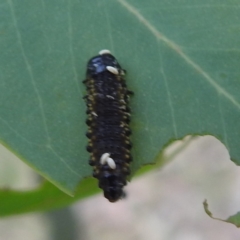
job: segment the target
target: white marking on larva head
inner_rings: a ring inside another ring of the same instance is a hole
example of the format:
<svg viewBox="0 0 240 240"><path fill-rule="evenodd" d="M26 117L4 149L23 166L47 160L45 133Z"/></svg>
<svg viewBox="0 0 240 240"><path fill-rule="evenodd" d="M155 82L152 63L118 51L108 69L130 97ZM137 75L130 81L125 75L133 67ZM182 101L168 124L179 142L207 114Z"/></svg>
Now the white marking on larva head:
<svg viewBox="0 0 240 240"><path fill-rule="evenodd" d="M115 161L111 158L107 158L107 162L108 166L112 169L116 169L116 165Z"/></svg>
<svg viewBox="0 0 240 240"><path fill-rule="evenodd" d="M99 51L99 55L110 54L112 53L108 50L106 49L104 49Z"/></svg>
<svg viewBox="0 0 240 240"><path fill-rule="evenodd" d="M110 72L116 75L118 75L119 74L118 69L111 66L107 66L106 69Z"/></svg>
<svg viewBox="0 0 240 240"><path fill-rule="evenodd" d="M110 95L106 95L106 97L112 99L116 99L114 97Z"/></svg>
<svg viewBox="0 0 240 240"><path fill-rule="evenodd" d="M110 154L108 153L104 153L101 157L100 160L100 162L103 166L107 161L107 160L110 156Z"/></svg>

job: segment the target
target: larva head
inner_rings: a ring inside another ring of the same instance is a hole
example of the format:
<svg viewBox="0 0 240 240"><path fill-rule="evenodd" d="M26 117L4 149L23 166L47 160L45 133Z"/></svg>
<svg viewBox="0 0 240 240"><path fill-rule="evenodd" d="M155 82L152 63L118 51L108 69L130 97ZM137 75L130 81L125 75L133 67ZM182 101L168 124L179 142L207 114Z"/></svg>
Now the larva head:
<svg viewBox="0 0 240 240"><path fill-rule="evenodd" d="M105 198L106 198L111 202L115 202L122 198L124 196L123 187L125 184L124 185L123 180L121 177L114 174L109 173L105 173L99 180L99 187L103 189Z"/></svg>
<svg viewBox="0 0 240 240"><path fill-rule="evenodd" d="M101 50L103 51L100 51L99 55L96 56L90 59L87 65L87 75L89 76L93 76L105 71L109 71L112 72L115 68L116 72L117 72L121 70L121 67L113 55L111 55L110 51L106 50Z"/></svg>

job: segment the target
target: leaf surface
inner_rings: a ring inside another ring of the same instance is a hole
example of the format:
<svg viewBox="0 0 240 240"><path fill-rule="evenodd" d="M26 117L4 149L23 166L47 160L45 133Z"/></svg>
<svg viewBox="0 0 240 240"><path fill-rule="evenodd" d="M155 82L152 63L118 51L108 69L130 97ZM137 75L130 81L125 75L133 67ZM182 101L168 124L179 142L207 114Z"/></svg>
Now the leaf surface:
<svg viewBox="0 0 240 240"><path fill-rule="evenodd" d="M80 180L90 175L92 170L88 165L88 155L85 149L86 141L85 104L82 98L86 91L81 81L85 78L86 62L101 49L110 49L128 73L127 80L129 87L135 94L131 101L132 115L132 140L134 145L132 171L136 171L141 166L153 162L163 148L170 142L188 135L214 135L228 148L232 160L239 164L240 159L239 136L240 122L240 83L239 64L240 60L239 47L240 32L239 27L240 9L237 1L210 0L189 0L183 1L171 0L159 1L113 0L86 1L68 0L30 1L6 0L0 4L0 77L1 81L0 108L0 142L50 181L68 194L72 194Z"/></svg>

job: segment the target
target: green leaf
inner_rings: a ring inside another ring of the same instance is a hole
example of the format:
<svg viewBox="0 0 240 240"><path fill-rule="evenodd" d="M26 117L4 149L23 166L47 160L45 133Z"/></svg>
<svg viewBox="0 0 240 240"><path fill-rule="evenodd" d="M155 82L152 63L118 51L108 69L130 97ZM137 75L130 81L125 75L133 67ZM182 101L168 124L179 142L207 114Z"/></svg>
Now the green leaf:
<svg viewBox="0 0 240 240"><path fill-rule="evenodd" d="M27 191L25 192L5 189L0 191L0 197L1 201L0 208L0 216L3 217L7 216L35 211L45 211L62 207L72 203L82 198L86 197L96 192L96 185L97 183L95 179L91 178L92 179L84 179L81 183L76 190L75 197L71 197L61 191L50 183L46 181L38 188L34 190Z"/></svg>
<svg viewBox="0 0 240 240"><path fill-rule="evenodd" d="M82 97L85 91L81 82L84 78L86 62L91 57L97 54L100 49L110 49L124 68L128 70L127 81L130 89L136 92L131 102L132 111L133 151L134 161L132 165L133 173L144 164L153 163L164 147L173 140L180 139L187 135L213 135L225 144L232 158L238 165L240 160L240 135L236 129L240 129L239 64L240 60L239 47L239 28L237 24L240 14L237 1L201 0L182 1L172 0L155 1L117 0L82 1L72 0L26 1L8 0L0 4L0 77L1 81L0 108L0 142L51 182L69 194L73 193L79 181L85 177L91 175L91 169L88 165L88 155L85 150L86 140L85 112L86 108Z"/></svg>
<svg viewBox="0 0 240 240"><path fill-rule="evenodd" d="M70 197L61 191L50 183L46 181L42 184L36 189L27 191L23 191L11 190L7 188L0 190L0 216L2 217L31 212L36 211L45 211L62 207L66 206L83 198L90 196L95 193L101 191L97 186L97 180L92 178L87 178L82 180L78 186L76 191L74 197ZM192 141L193 137L189 137L183 140L180 145L170 154L166 155L164 150L158 157L158 167L161 167L173 160L174 156L185 149ZM143 167L138 171L137 170L136 176L140 175L156 167L152 165L148 165Z"/></svg>
<svg viewBox="0 0 240 240"><path fill-rule="evenodd" d="M223 219L217 218L212 216L212 214L209 210L207 201L206 199L203 203L204 209L208 216L212 218L213 219L218 220L224 222L230 223L235 225L236 227L240 228L240 212L236 213L235 215L231 216L225 220Z"/></svg>

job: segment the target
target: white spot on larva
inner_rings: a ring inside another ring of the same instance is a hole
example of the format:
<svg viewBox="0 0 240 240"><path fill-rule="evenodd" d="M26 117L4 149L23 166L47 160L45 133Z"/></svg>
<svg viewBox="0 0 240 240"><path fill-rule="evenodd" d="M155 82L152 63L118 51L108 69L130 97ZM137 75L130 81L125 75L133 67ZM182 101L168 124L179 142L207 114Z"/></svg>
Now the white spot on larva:
<svg viewBox="0 0 240 240"><path fill-rule="evenodd" d="M104 49L99 51L99 55L110 54L112 53L108 50L106 49Z"/></svg>
<svg viewBox="0 0 240 240"><path fill-rule="evenodd" d="M98 116L95 112L91 112L92 115L96 117Z"/></svg>
<svg viewBox="0 0 240 240"><path fill-rule="evenodd" d="M110 95L106 95L106 97L112 99L116 99L114 97Z"/></svg>
<svg viewBox="0 0 240 240"><path fill-rule="evenodd" d="M112 169L116 169L116 165L115 161L111 158L107 158L107 162L108 166Z"/></svg>
<svg viewBox="0 0 240 240"><path fill-rule="evenodd" d="M107 66L106 69L110 72L116 75L118 75L118 69L111 66Z"/></svg>
<svg viewBox="0 0 240 240"><path fill-rule="evenodd" d="M120 102L121 102L125 104L126 104L125 100L121 99Z"/></svg>
<svg viewBox="0 0 240 240"><path fill-rule="evenodd" d="M100 160L100 162L103 166L107 161L107 160L110 156L110 154L108 153L104 153L101 157Z"/></svg>

